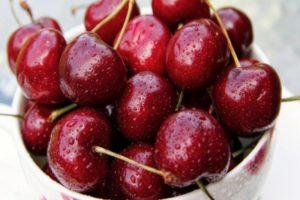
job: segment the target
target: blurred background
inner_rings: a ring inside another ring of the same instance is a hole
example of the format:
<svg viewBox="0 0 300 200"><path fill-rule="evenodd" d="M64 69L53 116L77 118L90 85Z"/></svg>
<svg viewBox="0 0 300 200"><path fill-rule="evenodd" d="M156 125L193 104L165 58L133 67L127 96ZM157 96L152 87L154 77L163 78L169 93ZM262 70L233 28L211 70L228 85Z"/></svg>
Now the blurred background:
<svg viewBox="0 0 300 200"><path fill-rule="evenodd" d="M242 9L249 15L252 20L255 30L255 41L264 51L271 61L272 65L278 72L285 86L292 92L296 94L300 94L300 86L298 78L300 73L300 42L299 38L300 28L300 0L215 0L214 2L218 7L222 6L233 5ZM0 46L0 103L10 104L16 87L16 82L9 69L6 60L6 43L11 33L18 27L9 8L9 0L0 0L0 31L1 35ZM79 11L75 16L70 13L70 8L75 5L79 5L92 2L91 0L28 0L36 17L45 15L53 17L58 20L65 31L83 22L84 10ZM29 22L27 15L22 11L18 5L18 1L15 0L15 7L19 16L23 23ZM150 4L151 0L138 0L141 6Z"/></svg>

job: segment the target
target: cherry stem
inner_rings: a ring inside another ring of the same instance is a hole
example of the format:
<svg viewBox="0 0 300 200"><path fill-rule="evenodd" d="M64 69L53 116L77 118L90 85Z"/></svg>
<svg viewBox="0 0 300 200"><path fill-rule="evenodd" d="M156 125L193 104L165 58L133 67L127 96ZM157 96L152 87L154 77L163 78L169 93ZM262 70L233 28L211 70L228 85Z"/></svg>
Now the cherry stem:
<svg viewBox="0 0 300 200"><path fill-rule="evenodd" d="M181 90L179 95L177 104L175 110L176 112L179 111L182 105L182 103L184 96L184 90Z"/></svg>
<svg viewBox="0 0 300 200"><path fill-rule="evenodd" d="M9 3L11 11L15 20L19 26L22 26L22 24L16 13L13 3L13 0L9 0Z"/></svg>
<svg viewBox="0 0 300 200"><path fill-rule="evenodd" d="M240 156L246 152L248 150L253 149L253 148L261 138L262 137L259 137L257 138L253 141L244 147L239 150L238 150L233 153L232 152L232 157L235 158L239 157Z"/></svg>
<svg viewBox="0 0 300 200"><path fill-rule="evenodd" d="M11 117L19 119L23 120L21 119L25 118L23 116L18 114L14 114L0 113L0 116L7 117Z"/></svg>
<svg viewBox="0 0 300 200"><path fill-rule="evenodd" d="M225 36L227 41L228 45L229 48L235 63L235 64L237 67L241 67L241 65L239 61L238 57L231 41L229 35L221 18L217 11L213 5L210 1L211 0L204 0L208 6L212 9L217 20L221 28L221 29Z"/></svg>
<svg viewBox="0 0 300 200"><path fill-rule="evenodd" d="M85 8L89 5L87 4L83 4L79 5L73 6L72 5L71 10L72 15L76 15L77 11Z"/></svg>
<svg viewBox="0 0 300 200"><path fill-rule="evenodd" d="M196 183L201 190L208 196L210 200L214 200L214 199L207 189L206 187L201 180L197 180Z"/></svg>
<svg viewBox="0 0 300 200"><path fill-rule="evenodd" d="M123 161L133 165L137 167L141 168L149 172L160 176L164 178L165 183L169 183L173 181L171 180L174 180L174 175L173 175L169 172L162 171L146 165L142 164L131 159L116 153L101 147L97 146L93 146L92 148L94 152L101 154L104 154L112 157Z"/></svg>
<svg viewBox="0 0 300 200"><path fill-rule="evenodd" d="M23 10L25 10L29 16L32 23L34 23L35 20L34 19L32 11L30 7L26 1L24 0L19 0L19 3Z"/></svg>
<svg viewBox="0 0 300 200"><path fill-rule="evenodd" d="M108 22L118 14L128 2L130 0L123 0L114 11L100 22L93 28L91 32L95 33L101 28Z"/></svg>
<svg viewBox="0 0 300 200"><path fill-rule="evenodd" d="M119 35L115 43L114 48L115 49L117 49L119 46L124 35L125 31L127 27L132 14L133 7L135 2L135 0L129 0L128 4L128 9L126 17L123 25Z"/></svg>
<svg viewBox="0 0 300 200"><path fill-rule="evenodd" d="M54 111L50 114L49 119L49 120L53 122L54 121L56 120L64 114L78 107L78 105L74 103L72 104L71 104L67 106L60 109Z"/></svg>
<svg viewBox="0 0 300 200"><path fill-rule="evenodd" d="M291 97L282 99L282 102L285 103L297 101L300 101L300 96L294 96L296 97Z"/></svg>

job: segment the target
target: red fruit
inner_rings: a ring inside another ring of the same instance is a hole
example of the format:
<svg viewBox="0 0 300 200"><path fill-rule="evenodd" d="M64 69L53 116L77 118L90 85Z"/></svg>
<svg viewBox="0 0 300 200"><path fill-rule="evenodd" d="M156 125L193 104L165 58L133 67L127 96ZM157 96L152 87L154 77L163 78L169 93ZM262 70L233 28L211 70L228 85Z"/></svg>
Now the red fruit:
<svg viewBox="0 0 300 200"><path fill-rule="evenodd" d="M130 21L126 29L125 33L118 49L118 51L125 60L127 62L128 66L133 73L134 74L144 71L150 71L161 74L165 74L166 68L165 59L167 46L169 41L171 37L171 34L167 26L163 24L160 20L153 16L148 15L146 16L141 16L137 17Z"/></svg>
<svg viewBox="0 0 300 200"><path fill-rule="evenodd" d="M57 182L58 182L58 181L54 174L49 166L49 165L47 162L43 168L43 172L48 175L51 179Z"/></svg>
<svg viewBox="0 0 300 200"><path fill-rule="evenodd" d="M220 124L212 116L205 112L200 110L195 109L193 110L185 110L174 114L165 120L161 127L156 140L155 149L155 155L156 163L159 169L172 173L178 179L168 184L180 187L189 185L199 178L207 178L213 181L219 180L221 178L225 175L228 169L231 154L229 142Z"/></svg>
<svg viewBox="0 0 300 200"><path fill-rule="evenodd" d="M256 60L251 58L243 58L239 60L241 68L242 67L248 67L258 63L260 62ZM237 67L235 63L231 63L233 64L227 66L220 75L221 76L229 70Z"/></svg>
<svg viewBox="0 0 300 200"><path fill-rule="evenodd" d="M118 105L117 116L118 124L124 136L133 141L143 141L151 139L155 137L162 122L167 116L175 110L176 100L176 94L171 84L163 78L151 72L141 72L130 79L122 96Z"/></svg>
<svg viewBox="0 0 300 200"><path fill-rule="evenodd" d="M44 104L55 104L64 102L65 98L62 93L59 86L59 76L58 72L59 68L59 61L62 53L66 45L66 42L63 36L57 31L53 29L43 29L33 36L30 39L23 48L18 57L17 68L17 77L19 84L23 91L26 97L31 100Z"/></svg>
<svg viewBox="0 0 300 200"><path fill-rule="evenodd" d="M92 191L100 186L105 180L108 169L108 161L106 157L97 154L93 152L92 148L94 145L106 148L110 148L111 128L108 119L93 109L85 107L84 108L80 108L68 114L58 121L52 132L48 150L48 159L49 165L58 180L66 187L74 191L86 193Z"/></svg>
<svg viewBox="0 0 300 200"><path fill-rule="evenodd" d="M57 31L61 31L61 30L58 24L54 19L47 17L43 17L38 19L37 19L35 24L30 23L32 24L25 25L17 29L10 37L7 44L7 53L9 64L10 67L13 73L16 73L16 66L17 58L22 48L28 40L30 38L43 28L53 28L59 30Z"/></svg>
<svg viewBox="0 0 300 200"><path fill-rule="evenodd" d="M221 18L223 22L235 49L238 55L241 55L248 52L253 40L253 30L251 21L245 13L235 8L229 7L225 8L222 8L217 11ZM216 23L218 23L214 15L213 19Z"/></svg>
<svg viewBox="0 0 300 200"><path fill-rule="evenodd" d="M35 102L31 101L26 99L24 105L24 112L27 112L32 106L36 104Z"/></svg>
<svg viewBox="0 0 300 200"><path fill-rule="evenodd" d="M100 0L94 3L93 3L88 7L86 12L84 21L86 29L90 31L99 23L115 10L118 6L120 4L121 0ZM126 5L116 16L101 28L97 31L97 33L103 41L110 45L112 45L113 42L115 38L121 29L125 20L127 13L128 9L128 5ZM139 9L136 4L133 8L132 17L139 15Z"/></svg>
<svg viewBox="0 0 300 200"><path fill-rule="evenodd" d="M139 200L156 200L160 198L163 193L164 186L163 181L161 177L155 174L146 171L138 167L132 165L120 160L116 160L113 165L114 165L113 178L116 184L115 187L124 195L126 199ZM122 152L122 155L126 157L134 160L140 163L151 167L155 167L154 156L154 149L152 146L145 144L136 144L130 146Z"/></svg>
<svg viewBox="0 0 300 200"><path fill-rule="evenodd" d="M103 42L96 34L90 33L84 33L80 35L68 45L61 58L60 65L60 83L61 89L65 96L74 102L81 105L103 105L111 103L120 96L123 89L126 83L126 69L124 64L117 52Z"/></svg>
<svg viewBox="0 0 300 200"><path fill-rule="evenodd" d="M191 20L203 18L210 18L210 10L208 6L205 2L201 2L200 0L166 0L152 0L152 6L154 14L157 17L167 24L172 27L176 26L180 23L186 22Z"/></svg>
<svg viewBox="0 0 300 200"><path fill-rule="evenodd" d="M256 133L265 131L272 126L279 112L281 103L281 85L280 80L277 74L269 65L258 63L251 66L245 67L234 68L228 71L222 76L220 78L214 86L213 93L212 93L214 105L221 120L232 133L242 136L252 136Z"/></svg>
<svg viewBox="0 0 300 200"><path fill-rule="evenodd" d="M229 61L229 52L226 39L221 30L212 20L202 19L193 22L185 26L178 31L176 33L170 41L167 52L167 59L166 57L168 75L177 86L189 90L204 90L214 82L218 75L222 71Z"/></svg>
<svg viewBox="0 0 300 200"><path fill-rule="evenodd" d="M49 120L49 117L51 113L55 110L55 108L47 106L36 104L35 104L27 111L22 122L22 126L21 131L24 143L29 151L35 154L43 155L46 154L47 149L50 138L51 133L55 123Z"/></svg>

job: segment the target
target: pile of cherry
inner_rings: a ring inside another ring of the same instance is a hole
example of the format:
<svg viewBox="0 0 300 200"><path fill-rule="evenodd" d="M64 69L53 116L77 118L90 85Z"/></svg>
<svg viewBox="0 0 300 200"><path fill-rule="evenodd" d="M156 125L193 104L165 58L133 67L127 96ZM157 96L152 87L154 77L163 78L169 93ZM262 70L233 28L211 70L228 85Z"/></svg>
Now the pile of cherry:
<svg viewBox="0 0 300 200"><path fill-rule="evenodd" d="M22 119L22 135L26 146L32 154L47 156L48 163L45 167L45 172L62 185L74 191L103 198L148 200L168 197L194 190L195 186L221 180L244 156L233 156L234 152L241 149L240 137L258 137L273 126L279 112L281 103L281 85L279 77L272 67L249 57L253 40L253 32L250 20L243 12L231 7L219 9L216 14L209 0L178 0L172 1L152 0L153 15L140 15L138 7L133 0L100 0L88 6L84 20L87 32L80 34L68 44L65 39L57 22L49 17L34 19L28 6L23 0L21 5L28 11L32 19L32 23L20 27L13 33L8 42L8 53L9 63L28 102L25 115Z"/></svg>

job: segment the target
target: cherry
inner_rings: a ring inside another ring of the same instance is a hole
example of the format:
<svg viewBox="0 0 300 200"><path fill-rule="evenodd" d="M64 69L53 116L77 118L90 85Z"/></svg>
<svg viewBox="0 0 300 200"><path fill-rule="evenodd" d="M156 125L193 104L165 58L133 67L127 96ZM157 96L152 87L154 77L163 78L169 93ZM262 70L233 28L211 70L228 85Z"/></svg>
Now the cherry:
<svg viewBox="0 0 300 200"><path fill-rule="evenodd" d="M169 41L171 37L171 34L167 26L163 24L160 20L155 17L151 15L145 16L139 16L131 20L128 25L123 38L118 49L117 50L127 63L129 68L132 72L134 74L144 71L150 71L161 74L165 74L166 68L165 59L167 46Z"/></svg>
<svg viewBox="0 0 300 200"><path fill-rule="evenodd" d="M31 101L26 99L24 105L24 110L25 114L34 104L35 106L35 102Z"/></svg>
<svg viewBox="0 0 300 200"><path fill-rule="evenodd" d="M48 149L48 159L49 165L58 180L66 187L74 191L86 193L95 189L104 182L108 169L108 161L106 157L95 154L92 150L92 145L98 145L106 148L110 148L111 132L111 128L108 120L105 116L90 108L82 107L69 113L59 120L53 130Z"/></svg>
<svg viewBox="0 0 300 200"><path fill-rule="evenodd" d="M111 13L112 13L121 2L121 0L100 0L96 2L91 4L87 9L85 16L84 23L87 30L90 31L94 28L95 28L97 24L103 20ZM97 32L97 33L103 41L110 45L112 45L113 42L115 38L120 31L125 20L127 11L128 9L128 5L126 5L118 14L105 25L100 29ZM132 13L132 17L139 15L139 10L138 6L134 3L134 8Z"/></svg>
<svg viewBox="0 0 300 200"><path fill-rule="evenodd" d="M237 65L236 63L233 63L227 66L220 75L221 76L225 73L230 69L236 68L236 67L248 67L258 63L260 62L256 60L251 58L243 58L239 59L239 61L238 66Z"/></svg>
<svg viewBox="0 0 300 200"><path fill-rule="evenodd" d="M49 165L50 164L46 163L42 170L43 170L43 172L47 175L53 180L57 182L58 182L58 181L54 174L49 166Z"/></svg>
<svg viewBox="0 0 300 200"><path fill-rule="evenodd" d="M225 7L227 8L222 8L217 11L220 17L223 22L232 42L235 50L239 56L248 52L253 41L253 30L251 22L247 15L243 12L235 8L229 7ZM213 19L216 23L218 21L214 15Z"/></svg>
<svg viewBox="0 0 300 200"><path fill-rule="evenodd" d="M116 183L115 187L124 195L126 199L139 200L154 200L158 199L162 196L164 187L163 180L161 177L155 174L148 172L143 169L120 160L116 160L113 164L114 165L113 178L115 183ZM138 162L144 164L148 166L155 167L154 154L154 148L149 145L140 143L132 145L122 151L121 155L125 156Z"/></svg>
<svg viewBox="0 0 300 200"><path fill-rule="evenodd" d="M279 112L281 103L281 85L280 80L276 72L267 64L257 63L250 66L235 68L229 70L222 76L220 78L214 86L212 95L215 108L222 122L232 133L242 136L252 136L257 133L265 131L272 126Z"/></svg>
<svg viewBox="0 0 300 200"><path fill-rule="evenodd" d="M167 71L169 76L178 87L189 90L204 90L214 82L218 75L228 63L229 59L229 51L227 45L226 39L221 30L215 23L207 19L199 19L201 20L194 21L184 26L178 31L175 34L171 40L168 47L166 60L167 66Z"/></svg>
<svg viewBox="0 0 300 200"><path fill-rule="evenodd" d="M44 106L46 105L35 104L27 111L22 122L21 131L24 143L29 151L35 154L42 155L46 154L47 149L50 138L51 133L55 123L49 120L49 116L55 109L54 107Z"/></svg>
<svg viewBox="0 0 300 200"><path fill-rule="evenodd" d="M154 138L162 122L168 115L174 111L176 102L176 97L175 92L172 86L168 81L156 74L151 72L140 72L131 78L128 82L124 92L118 104L117 117L118 124L124 136L132 141L145 141Z"/></svg>
<svg viewBox="0 0 300 200"><path fill-rule="evenodd" d="M231 153L230 150L230 145L227 136L219 123L212 116L205 112L197 109L191 109L178 112L172 115L165 120L158 133L155 146L155 155L156 163L159 169L172 173L177 178L168 184L181 187L190 185L200 178L207 178L212 181L218 180L224 176L228 170Z"/></svg>
<svg viewBox="0 0 300 200"><path fill-rule="evenodd" d="M10 68L15 75L16 72L16 66L17 58L22 48L28 40L30 38L43 28L52 28L61 31L61 29L57 21L49 17L41 17L36 20L32 23L25 25L22 26L12 33L12 34L9 38L7 45L7 54ZM12 12L15 13L14 9L12 7ZM17 19L16 17L16 21L19 21L18 17Z"/></svg>
<svg viewBox="0 0 300 200"><path fill-rule="evenodd" d="M31 100L44 104L56 104L64 102L65 98L62 93L60 89L59 82L59 76L58 72L59 68L59 61L66 44L65 40L61 33L53 29L42 29L36 34L30 38L30 39L23 48L18 57L17 68L17 79L26 97Z"/></svg>
<svg viewBox="0 0 300 200"><path fill-rule="evenodd" d="M182 0L152 0L152 6L154 15L171 27L177 26L179 23L183 23L191 20L203 18L210 18L210 12L209 8L205 2L201 2L200 0L188 0L190 1Z"/></svg>
<svg viewBox="0 0 300 200"><path fill-rule="evenodd" d="M74 102L81 105L101 105L110 103L120 96L121 93L126 82L126 69L124 64L117 52L115 51L101 40L96 34L88 32L80 35L68 45L61 57L60 66L60 83L61 89L65 96Z"/></svg>

